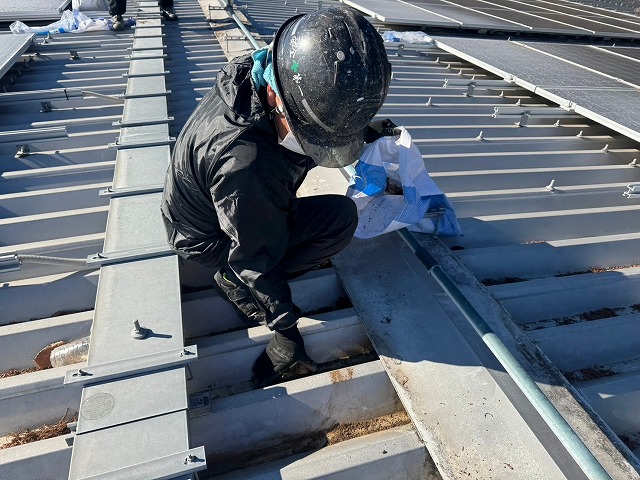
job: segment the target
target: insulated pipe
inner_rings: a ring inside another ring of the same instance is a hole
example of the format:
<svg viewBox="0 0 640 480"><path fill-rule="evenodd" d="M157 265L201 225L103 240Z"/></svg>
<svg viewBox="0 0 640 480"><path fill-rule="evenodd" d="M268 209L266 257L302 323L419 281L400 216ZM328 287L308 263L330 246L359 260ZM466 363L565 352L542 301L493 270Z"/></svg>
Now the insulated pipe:
<svg viewBox="0 0 640 480"><path fill-rule="evenodd" d="M225 9L238 26L242 31L255 50L262 48L258 44L255 39L233 10L233 6L230 1Z"/></svg>
<svg viewBox="0 0 640 480"><path fill-rule="evenodd" d="M503 343L439 265L433 257L405 227L397 232L429 272L456 305L528 399L589 479L599 480L612 479L558 411Z"/></svg>

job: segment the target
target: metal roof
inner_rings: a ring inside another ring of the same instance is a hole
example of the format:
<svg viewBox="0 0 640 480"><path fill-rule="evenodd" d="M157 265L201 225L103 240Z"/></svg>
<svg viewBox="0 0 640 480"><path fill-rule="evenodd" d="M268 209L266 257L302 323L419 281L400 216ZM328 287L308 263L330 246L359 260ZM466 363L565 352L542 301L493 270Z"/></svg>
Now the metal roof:
<svg viewBox="0 0 640 480"><path fill-rule="evenodd" d="M181 261L168 252L159 213L160 190L173 139L228 57L248 48L223 11L203 9L196 0L176 0L180 22L160 22L155 1L129 5L129 13L138 17L138 29L39 38L3 78L7 93L0 94L0 127L3 132L31 131L28 137L0 144L0 267L15 267L15 253L22 254L21 270L1 272L0 370L28 368L38 350L49 343L92 335L87 362L0 379L0 435L59 421L67 411L81 413L73 433L0 451L0 477L39 478L46 472L51 478L192 478L200 467L223 478L588 478L580 463L552 432L454 304L398 235L353 243L326 268L292 281L293 298L305 313L299 324L310 355L323 367L317 374L259 390L250 389L251 364L271 336L266 328L243 329L229 305L212 292L210 271ZM553 404L612 478L638 478L640 429L636 412L638 393L638 268L637 197L629 183L638 182L638 142L565 108L436 46L387 44L394 71L389 95L380 114L409 129L433 179L453 202L466 235L459 238L418 237L424 247ZM287 16L331 5L286 0L276 9L270 0L252 0L244 13L257 31L268 37ZM305 193L344 192L347 180L339 171L317 168L306 183ZM36 255L79 259L76 263L35 264ZM340 424L362 429L356 439L340 432ZM148 331L145 339L136 339L135 321ZM342 441L327 445L329 434L337 431Z"/></svg>

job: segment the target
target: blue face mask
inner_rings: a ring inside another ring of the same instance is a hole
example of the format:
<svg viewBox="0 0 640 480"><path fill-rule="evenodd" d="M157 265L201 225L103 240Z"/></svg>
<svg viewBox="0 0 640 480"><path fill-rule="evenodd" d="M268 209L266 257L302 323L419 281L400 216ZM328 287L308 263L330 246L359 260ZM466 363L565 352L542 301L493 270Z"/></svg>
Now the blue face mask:
<svg viewBox="0 0 640 480"><path fill-rule="evenodd" d="M299 154L306 155L303 149L294 136L290 130L284 139L278 139L278 144L289 150Z"/></svg>

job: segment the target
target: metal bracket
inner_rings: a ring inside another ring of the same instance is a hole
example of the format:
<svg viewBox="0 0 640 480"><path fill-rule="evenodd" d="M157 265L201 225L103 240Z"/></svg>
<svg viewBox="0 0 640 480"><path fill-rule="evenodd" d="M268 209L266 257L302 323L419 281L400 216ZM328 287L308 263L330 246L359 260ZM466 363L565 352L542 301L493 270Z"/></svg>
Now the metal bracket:
<svg viewBox="0 0 640 480"><path fill-rule="evenodd" d="M625 196L628 198L636 198L640 197L640 183L632 183L627 185L627 191L623 193L623 196Z"/></svg>
<svg viewBox="0 0 640 480"><path fill-rule="evenodd" d="M99 253L87 256L87 265L93 267L97 267L129 261L146 259L169 255L175 253L170 249L168 244L149 247L105 253Z"/></svg>
<svg viewBox="0 0 640 480"><path fill-rule="evenodd" d="M177 478L182 478L188 474L203 470L207 468L206 458L204 446L200 446L183 452L176 453L149 461L96 475L73 480L108 480L116 478L125 478L129 480L146 480L152 478L158 480L167 480Z"/></svg>
<svg viewBox="0 0 640 480"><path fill-rule="evenodd" d="M153 372L170 368L184 365L198 358L197 347L196 345L130 358L67 371L63 383L65 386L70 385L84 385L107 381L125 376Z"/></svg>
<svg viewBox="0 0 640 480"><path fill-rule="evenodd" d="M138 141L122 142L118 139L116 142L107 144L109 149L119 149L139 147L146 147L157 146L170 145L176 142L176 137L169 137L163 140L146 140Z"/></svg>
<svg viewBox="0 0 640 480"><path fill-rule="evenodd" d="M104 198L116 198L126 196L161 192L163 189L163 185L157 184L159 185L150 185L134 187L126 187L115 189L111 187L99 191L99 197Z"/></svg>
<svg viewBox="0 0 640 480"><path fill-rule="evenodd" d="M136 121L120 121L112 122L112 126L119 127L130 127L152 125L161 124L170 122L174 120L174 117L170 116L164 118L152 119Z"/></svg>

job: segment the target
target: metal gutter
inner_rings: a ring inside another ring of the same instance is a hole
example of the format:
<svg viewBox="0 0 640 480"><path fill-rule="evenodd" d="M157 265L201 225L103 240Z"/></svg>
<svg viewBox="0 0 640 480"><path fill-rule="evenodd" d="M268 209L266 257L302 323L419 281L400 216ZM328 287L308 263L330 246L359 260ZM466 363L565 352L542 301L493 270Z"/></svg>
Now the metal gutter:
<svg viewBox="0 0 640 480"><path fill-rule="evenodd" d="M483 341L490 349L548 425L590 479L612 479L558 411L536 384L472 305L464 296L436 261L405 227L397 232L412 251L460 310Z"/></svg>

